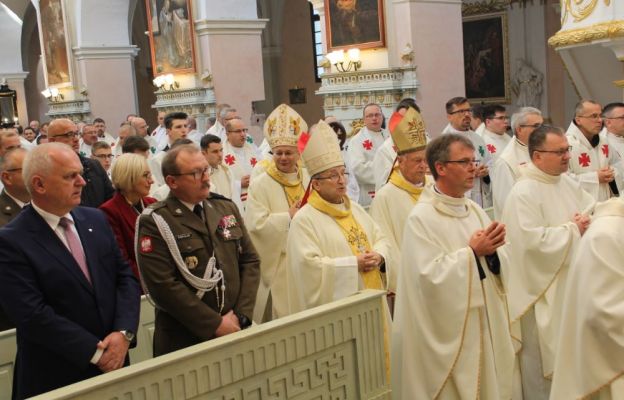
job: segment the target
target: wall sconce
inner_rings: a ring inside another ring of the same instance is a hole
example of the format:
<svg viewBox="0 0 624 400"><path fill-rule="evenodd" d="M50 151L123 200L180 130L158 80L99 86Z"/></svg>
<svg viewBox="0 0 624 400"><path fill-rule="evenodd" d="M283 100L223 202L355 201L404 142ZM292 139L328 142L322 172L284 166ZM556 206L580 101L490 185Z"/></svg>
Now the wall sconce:
<svg viewBox="0 0 624 400"><path fill-rule="evenodd" d="M346 56L344 50L337 50L330 53L326 56L329 60L332 65L334 65L339 72L348 72L352 70L356 71L362 66L362 62L360 60L360 50L357 48L347 49ZM349 62L345 68L345 62Z"/></svg>
<svg viewBox="0 0 624 400"><path fill-rule="evenodd" d="M165 75L160 75L153 79L153 83L159 90L168 91L172 91L179 88L179 84L174 78L173 74L167 74Z"/></svg>
<svg viewBox="0 0 624 400"><path fill-rule="evenodd" d="M47 88L43 91L41 92L43 96L51 102L57 102L64 99L64 98L63 94L61 94L58 88Z"/></svg>

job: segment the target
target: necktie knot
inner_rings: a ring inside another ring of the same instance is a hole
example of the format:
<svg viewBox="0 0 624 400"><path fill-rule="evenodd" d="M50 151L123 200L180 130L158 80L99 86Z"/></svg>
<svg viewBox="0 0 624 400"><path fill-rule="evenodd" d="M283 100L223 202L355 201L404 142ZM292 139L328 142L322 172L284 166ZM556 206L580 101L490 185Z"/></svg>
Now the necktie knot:
<svg viewBox="0 0 624 400"><path fill-rule="evenodd" d="M193 209L193 213L196 215L203 221L203 208L200 204L196 204Z"/></svg>

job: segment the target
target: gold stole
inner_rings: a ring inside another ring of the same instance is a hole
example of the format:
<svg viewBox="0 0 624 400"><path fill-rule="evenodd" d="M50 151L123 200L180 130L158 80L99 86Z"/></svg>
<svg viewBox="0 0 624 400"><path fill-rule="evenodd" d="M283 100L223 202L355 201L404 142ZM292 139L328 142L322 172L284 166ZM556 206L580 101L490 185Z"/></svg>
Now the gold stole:
<svg viewBox="0 0 624 400"><path fill-rule="evenodd" d="M298 166L297 175L297 180L291 183L282 172L278 170L274 162L271 161L266 167L266 173L270 176L283 187L289 207L291 207L303 198L305 191L305 189L302 184L302 169Z"/></svg>
<svg viewBox="0 0 624 400"><path fill-rule="evenodd" d="M313 189L307 201L311 206L333 218L339 226L352 251L355 256L371 250L371 247L365 232L353 216L350 205L350 200L346 195L344 199L346 207L345 211L336 208L326 201ZM364 284L364 288L384 290L384 287L379 269L378 268L367 272L359 272Z"/></svg>
<svg viewBox="0 0 624 400"><path fill-rule="evenodd" d="M417 202L423 190L425 185L421 187L417 187L407 181L399 171L397 166L392 172L389 181L397 187L407 192L411 196L415 203Z"/></svg>

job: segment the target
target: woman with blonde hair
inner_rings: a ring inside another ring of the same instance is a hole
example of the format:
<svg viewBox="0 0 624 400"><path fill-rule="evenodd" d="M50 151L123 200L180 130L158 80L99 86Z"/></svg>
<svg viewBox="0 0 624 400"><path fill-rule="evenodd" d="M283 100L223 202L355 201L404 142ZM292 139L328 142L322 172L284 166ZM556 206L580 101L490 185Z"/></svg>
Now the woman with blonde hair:
<svg viewBox="0 0 624 400"><path fill-rule="evenodd" d="M114 233L123 256L126 258L138 279L139 275L136 263L134 247L134 240L136 220L146 206L157 201L148 196L153 180L145 157L137 154L127 153L120 156L112 167L111 176L116 192L112 198L99 207L106 214L108 221Z"/></svg>

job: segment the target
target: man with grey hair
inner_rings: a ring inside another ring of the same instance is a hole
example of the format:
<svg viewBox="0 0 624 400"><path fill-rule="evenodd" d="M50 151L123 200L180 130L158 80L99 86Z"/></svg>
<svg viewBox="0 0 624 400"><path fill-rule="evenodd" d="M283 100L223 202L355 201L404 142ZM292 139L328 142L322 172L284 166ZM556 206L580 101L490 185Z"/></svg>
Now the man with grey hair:
<svg viewBox="0 0 624 400"><path fill-rule="evenodd" d="M604 201L615 195L619 195L620 190L624 190L622 179L624 174L624 170L619 154L611 149L604 136L600 134L603 127L602 109L600 104L592 100L583 99L577 103L575 110L575 116L566 133L569 143L572 148L568 173L575 178L587 192L591 194L597 201Z"/></svg>
<svg viewBox="0 0 624 400"><path fill-rule="evenodd" d="M128 350L138 326L140 301L139 284L126 261L122 257L113 233L103 213L98 210L79 206L85 181L82 176L83 166L75 150L61 143L47 143L39 146L30 152L24 162L23 177L33 201L13 221L0 230L0 303L16 326L17 350L14 375L13 398L19 399L33 396L129 365Z"/></svg>
<svg viewBox="0 0 624 400"><path fill-rule="evenodd" d="M189 115L187 118L187 128L188 130L187 137L199 146L201 139L204 135L204 133L198 131L197 128L197 124L196 119L192 116Z"/></svg>
<svg viewBox="0 0 624 400"><path fill-rule="evenodd" d="M149 146L149 154L154 155L157 150L157 143L153 137L149 135L149 127L144 118L138 116L133 118L130 122L132 126L136 129L137 135L145 139Z"/></svg>
<svg viewBox="0 0 624 400"><path fill-rule="evenodd" d="M603 109L603 118L606 131L606 140L609 146L612 151L617 151L621 159L624 155L624 102L614 102L606 105Z"/></svg>
<svg viewBox="0 0 624 400"><path fill-rule="evenodd" d="M226 124L230 121L234 119L239 118L237 114L237 110L233 108L228 104L223 103L217 106L217 112L215 124L211 126L205 134L212 134L218 136L224 143L227 138Z"/></svg>
<svg viewBox="0 0 624 400"><path fill-rule="evenodd" d="M112 146L113 162L120 156L123 154L123 146L127 138L131 136L136 136L137 132L130 122L125 122L121 124L118 133L118 139L116 143Z"/></svg>
<svg viewBox="0 0 624 400"><path fill-rule="evenodd" d="M499 218L502 213L506 198L513 186L520 176L520 172L519 167L530 162L528 147L529 136L543 123L543 118L540 110L532 107L525 107L520 109L511 116L511 127L514 134L514 138L502 151L500 155L495 161L491 172L491 176L493 183L492 190L495 218Z"/></svg>
<svg viewBox="0 0 624 400"><path fill-rule="evenodd" d="M426 157L429 168L435 180L435 185L427 186L407 219L403 235L401 274L398 283L392 342L392 382L393 398L400 400L445 398L443 399L510 399L514 361L514 352L508 325L506 304L500 293L499 262L496 250L505 243L505 226L491 220L479 205L464 195L474 184L477 163L473 144L467 135L448 133L438 137L427 144Z"/></svg>

